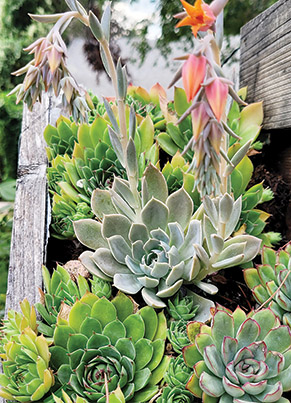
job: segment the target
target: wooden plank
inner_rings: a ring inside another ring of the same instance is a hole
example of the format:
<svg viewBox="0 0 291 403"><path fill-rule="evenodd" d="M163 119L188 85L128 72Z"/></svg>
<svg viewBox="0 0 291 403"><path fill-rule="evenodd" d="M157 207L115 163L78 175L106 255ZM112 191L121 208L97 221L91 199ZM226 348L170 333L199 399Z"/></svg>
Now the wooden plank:
<svg viewBox="0 0 291 403"><path fill-rule="evenodd" d="M47 240L47 230L46 226L47 218L47 189L46 174L47 160L45 150L45 142L43 136L43 131L49 120L49 98L45 96L42 103L35 105L33 112L29 112L24 106L22 129L20 140L20 145L18 165L18 175L16 193L9 269L8 278L6 306L6 314L8 309L19 309L19 301L27 297L30 303L35 303L38 298L38 292L37 288L42 286L41 271L41 266L44 262L45 248Z"/></svg>
<svg viewBox="0 0 291 403"><path fill-rule="evenodd" d="M46 173L47 163L43 133L44 127L58 116L58 112L53 110L52 99L45 95L42 104L35 105L33 112L29 112L24 106L18 165L18 173L11 244L10 262L9 266L5 312L6 316L9 309L20 310L19 303L26 297L32 305L39 300L38 288L42 286L42 275L41 268L46 258L46 247L48 239L48 229L50 220ZM5 403L4 399L0 398L0 403Z"/></svg>
<svg viewBox="0 0 291 403"><path fill-rule="evenodd" d="M264 130L279 129L291 128L291 104L290 100L291 86L291 18L291 0L279 0L278 2L245 25L241 30L241 48L240 71L240 87L248 86L248 102L264 101Z"/></svg>

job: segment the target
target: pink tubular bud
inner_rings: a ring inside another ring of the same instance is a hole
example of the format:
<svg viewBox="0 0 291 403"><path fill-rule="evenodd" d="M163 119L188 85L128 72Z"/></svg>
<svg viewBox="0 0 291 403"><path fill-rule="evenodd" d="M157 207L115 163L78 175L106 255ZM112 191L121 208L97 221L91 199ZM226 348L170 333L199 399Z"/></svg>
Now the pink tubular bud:
<svg viewBox="0 0 291 403"><path fill-rule="evenodd" d="M188 102L192 101L199 90L202 83L204 79L206 71L206 64L207 60L204 56L200 56L190 55L188 59L184 64L182 70L182 75L184 88L186 93Z"/></svg>
<svg viewBox="0 0 291 403"><path fill-rule="evenodd" d="M210 84L205 87L205 91L207 99L216 118L219 121L219 123L225 110L225 108L227 100L228 90L228 85L224 83L219 79L221 78L215 78Z"/></svg>

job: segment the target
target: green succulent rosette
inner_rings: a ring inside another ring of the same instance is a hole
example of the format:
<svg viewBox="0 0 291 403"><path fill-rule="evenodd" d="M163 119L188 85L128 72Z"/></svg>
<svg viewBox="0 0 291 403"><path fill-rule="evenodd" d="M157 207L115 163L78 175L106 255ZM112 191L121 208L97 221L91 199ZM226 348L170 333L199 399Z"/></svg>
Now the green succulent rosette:
<svg viewBox="0 0 291 403"><path fill-rule="evenodd" d="M9 310L7 314L7 318L3 320L2 325L0 329L0 353L4 354L4 345L11 341L17 341L20 334L27 328L31 328L35 332L37 332L37 321L35 308L29 304L28 300L24 299L20 304L21 312L13 311L15 310Z"/></svg>
<svg viewBox="0 0 291 403"><path fill-rule="evenodd" d="M187 325L185 321L183 320L179 320L181 321L170 321L169 328L167 332L168 339L172 345L173 349L177 354L181 353L183 348L189 344L189 339L187 333Z"/></svg>
<svg viewBox="0 0 291 403"><path fill-rule="evenodd" d="M137 403L149 401L158 391L158 384L162 379L167 369L170 357L164 355L166 332L166 320L163 313L156 314L153 308L145 307L135 313L133 301L122 293L118 294L111 302L104 297L100 299L95 294L87 293L73 305L69 314L68 320L59 319L54 334L54 345L50 350L52 354L51 364L57 372L56 378L67 390L89 401L101 403L106 401L106 390L110 393L120 387L126 401Z"/></svg>
<svg viewBox="0 0 291 403"><path fill-rule="evenodd" d="M263 247L261 256L262 264L258 265L254 268L249 268L244 270L244 277L247 285L251 290L256 301L260 304L266 304L280 319L283 323L291 327L291 278L290 274L291 270L291 243L289 242L284 248L277 251L267 247Z"/></svg>
<svg viewBox="0 0 291 403"><path fill-rule="evenodd" d="M100 298L105 297L108 299L111 297L112 291L111 283L107 281L101 279L95 276L94 276L92 280L90 280L92 293L96 295Z"/></svg>
<svg viewBox="0 0 291 403"><path fill-rule="evenodd" d="M286 403L290 401L282 396L284 392L291 390L291 332L289 326L281 325L279 320L269 308L246 315L239 307L232 313L224 308L220 307L214 312L211 327L199 322L191 322L188 326L188 334L191 344L183 349L184 360L189 367L195 369L187 385L187 389L204 402L275 402Z"/></svg>
<svg viewBox="0 0 291 403"><path fill-rule="evenodd" d="M163 390L162 396L156 401L159 403L190 403L194 401L194 397L192 393L185 389L185 387L191 375L191 368L187 367L185 363L182 354L177 357L172 357L169 366L168 370L164 378L167 385Z"/></svg>
<svg viewBox="0 0 291 403"><path fill-rule="evenodd" d="M188 321L194 318L199 308L199 305L196 305L194 300L192 296L186 294L185 296L180 290L174 297L174 298L168 300L168 314L175 320L181 320Z"/></svg>
<svg viewBox="0 0 291 403"><path fill-rule="evenodd" d="M51 276L46 266L42 266L42 273L45 289L45 293L40 289L41 302L35 304L35 307L42 318L42 322L38 322L38 330L46 336L51 337L53 336L54 329L57 322L57 318L61 311L64 316L71 306L86 293L90 291L90 287L87 280L81 276L78 277L77 283L71 279L70 274L62 266L58 265Z"/></svg>
<svg viewBox="0 0 291 403"><path fill-rule="evenodd" d="M18 337L14 336L12 341L7 342L3 347L5 354L1 354L2 362L3 374L0 374L0 396L5 399L21 402L38 401L46 395L54 384L54 377L52 371L49 367L50 355L47 341L43 335L39 336L30 327L26 327Z"/></svg>

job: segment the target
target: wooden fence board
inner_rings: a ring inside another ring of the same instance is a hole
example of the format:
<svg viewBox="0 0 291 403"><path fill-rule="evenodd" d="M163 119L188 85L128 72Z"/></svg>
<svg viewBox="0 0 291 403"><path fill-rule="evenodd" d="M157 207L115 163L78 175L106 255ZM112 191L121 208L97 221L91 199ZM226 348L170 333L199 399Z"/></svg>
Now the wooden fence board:
<svg viewBox="0 0 291 403"><path fill-rule="evenodd" d="M290 98L291 86L291 0L279 0L279 1L241 28L241 49L240 72L240 86L248 86L248 101L252 102L264 100L264 130L277 129L285 129L291 127L291 102Z"/></svg>
<svg viewBox="0 0 291 403"><path fill-rule="evenodd" d="M43 131L46 125L51 122L52 111L55 119L57 112L53 108L51 97L44 96L42 104L35 105L33 112L29 112L24 106L18 165L18 173L11 244L10 262L9 267L5 315L9 309L20 310L19 303L26 297L32 305L39 300L38 288L42 286L42 274L41 269L46 257L46 247L48 239L48 229L50 220L46 173L47 161ZM0 398L0 403L5 403L4 399Z"/></svg>

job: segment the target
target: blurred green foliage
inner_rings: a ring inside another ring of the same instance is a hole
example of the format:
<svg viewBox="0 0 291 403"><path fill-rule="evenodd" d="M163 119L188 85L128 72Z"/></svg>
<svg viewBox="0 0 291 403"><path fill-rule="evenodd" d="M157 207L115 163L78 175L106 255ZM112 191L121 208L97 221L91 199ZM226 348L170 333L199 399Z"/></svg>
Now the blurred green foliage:
<svg viewBox="0 0 291 403"><path fill-rule="evenodd" d="M12 227L13 209L13 203L9 202L0 202L0 319L4 313L5 301L5 297L7 285L7 276L9 264L10 244ZM1 187L5 182L0 185L0 190L1 192Z"/></svg>
<svg viewBox="0 0 291 403"><path fill-rule="evenodd" d="M16 176L17 163L18 139L21 128L22 108L22 104L15 105L16 96L7 97L7 91L5 91L0 93L0 181L6 180L8 178L15 178Z"/></svg>

